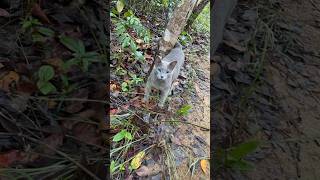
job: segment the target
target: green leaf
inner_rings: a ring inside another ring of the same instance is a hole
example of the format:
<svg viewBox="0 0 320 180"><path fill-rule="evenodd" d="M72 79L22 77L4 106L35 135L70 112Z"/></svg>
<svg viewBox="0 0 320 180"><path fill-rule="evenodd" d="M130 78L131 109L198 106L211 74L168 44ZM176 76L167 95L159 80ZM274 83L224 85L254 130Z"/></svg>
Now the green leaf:
<svg viewBox="0 0 320 180"><path fill-rule="evenodd" d="M228 151L227 156L228 158L232 160L236 160L236 161L241 159L250 153L255 151L261 142L253 140L248 142L242 143L234 147L233 147Z"/></svg>
<svg viewBox="0 0 320 180"><path fill-rule="evenodd" d="M41 92L42 93L45 95L50 94L48 93L54 92L56 91L56 87L51 83L50 82L46 82L38 81L37 84L37 86Z"/></svg>
<svg viewBox="0 0 320 180"><path fill-rule="evenodd" d="M51 29L43 27L39 27L38 30L38 32L44 35L49 37L53 37L54 35L54 31L51 30Z"/></svg>
<svg viewBox="0 0 320 180"><path fill-rule="evenodd" d="M121 85L122 91L125 92L129 91L129 87L127 82L123 82Z"/></svg>
<svg viewBox="0 0 320 180"><path fill-rule="evenodd" d="M120 171L124 171L125 169L125 168L124 164L120 164L119 167Z"/></svg>
<svg viewBox="0 0 320 180"><path fill-rule="evenodd" d="M128 10L128 11L124 13L124 17L129 17L133 15L133 11L132 10Z"/></svg>
<svg viewBox="0 0 320 180"><path fill-rule="evenodd" d="M89 67L89 61L87 59L83 59L82 62L82 68L84 72L87 72Z"/></svg>
<svg viewBox="0 0 320 180"><path fill-rule="evenodd" d="M126 131L125 134L125 138L129 140L132 140L133 138L131 134L131 133Z"/></svg>
<svg viewBox="0 0 320 180"><path fill-rule="evenodd" d="M115 142L121 141L121 140L125 138L125 135L126 131L124 130L122 130L119 132L114 136L112 141Z"/></svg>
<svg viewBox="0 0 320 180"><path fill-rule="evenodd" d="M69 86L69 82L67 76L63 75L61 75L61 79L64 86L67 87Z"/></svg>
<svg viewBox="0 0 320 180"><path fill-rule="evenodd" d="M169 3L169 0L162 0L162 3L165 8L167 8Z"/></svg>
<svg viewBox="0 0 320 180"><path fill-rule="evenodd" d="M72 65L78 65L79 63L79 59L75 58L73 58L65 62L62 66L65 71L69 69Z"/></svg>
<svg viewBox="0 0 320 180"><path fill-rule="evenodd" d="M188 111L193 107L190 105L185 105L181 107L177 112L178 115L186 115L190 112Z"/></svg>
<svg viewBox="0 0 320 180"><path fill-rule="evenodd" d="M81 40L72 38L70 37L64 36L60 36L60 42L65 46L72 51L76 53L83 54L85 53L85 48L83 42Z"/></svg>
<svg viewBox="0 0 320 180"><path fill-rule="evenodd" d="M51 66L47 65L42 65L44 66L41 66L38 72L38 74L40 81L46 82L50 80L54 77L54 70Z"/></svg>
<svg viewBox="0 0 320 180"><path fill-rule="evenodd" d="M32 36L32 41L37 42L44 42L45 40L45 39L42 35L37 33L33 33Z"/></svg>
<svg viewBox="0 0 320 180"><path fill-rule="evenodd" d="M110 166L110 172L113 173L117 168L116 169L116 164L114 160L112 160Z"/></svg>
<svg viewBox="0 0 320 180"><path fill-rule="evenodd" d="M116 4L116 6L118 13L122 12L123 8L124 8L124 4L123 0L118 0Z"/></svg>
<svg viewBox="0 0 320 180"><path fill-rule="evenodd" d="M22 25L22 29L26 30L27 29L31 27L32 25L31 21L25 20Z"/></svg>
<svg viewBox="0 0 320 180"><path fill-rule="evenodd" d="M241 160L234 162L231 166L231 168L242 171L248 171L253 169L254 167L253 165L248 162L243 160Z"/></svg>
<svg viewBox="0 0 320 180"><path fill-rule="evenodd" d="M137 60L144 60L144 56L141 51L135 51L135 53L134 53Z"/></svg>

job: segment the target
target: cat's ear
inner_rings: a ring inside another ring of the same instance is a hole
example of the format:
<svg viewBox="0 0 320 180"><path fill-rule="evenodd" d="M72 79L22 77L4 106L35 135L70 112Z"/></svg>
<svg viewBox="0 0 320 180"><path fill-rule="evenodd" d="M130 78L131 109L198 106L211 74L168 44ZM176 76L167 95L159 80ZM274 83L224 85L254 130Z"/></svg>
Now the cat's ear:
<svg viewBox="0 0 320 180"><path fill-rule="evenodd" d="M175 61L171 62L168 66L168 68L171 72L173 70L177 63L177 61Z"/></svg>

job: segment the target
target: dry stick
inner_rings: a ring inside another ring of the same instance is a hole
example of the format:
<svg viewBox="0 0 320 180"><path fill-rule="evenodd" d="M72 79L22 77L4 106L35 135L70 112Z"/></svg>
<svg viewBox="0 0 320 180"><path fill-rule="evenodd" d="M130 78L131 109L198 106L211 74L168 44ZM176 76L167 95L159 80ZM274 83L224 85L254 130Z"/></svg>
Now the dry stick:
<svg viewBox="0 0 320 180"><path fill-rule="evenodd" d="M52 147L49 145L43 142L33 138L29 137L25 135L19 134L19 136L21 136L34 142L45 146L50 149L54 151L58 154L66 158L72 162L80 168L94 179L97 180L102 180L99 178L94 174L78 162L72 158L70 157L65 153L56 149L57 148Z"/></svg>
<svg viewBox="0 0 320 180"><path fill-rule="evenodd" d="M199 125L187 122L174 120L170 120L166 121L167 120L163 121L159 121L162 122L177 122L181 123L188 124L201 128L205 129L207 131L211 130L210 129Z"/></svg>

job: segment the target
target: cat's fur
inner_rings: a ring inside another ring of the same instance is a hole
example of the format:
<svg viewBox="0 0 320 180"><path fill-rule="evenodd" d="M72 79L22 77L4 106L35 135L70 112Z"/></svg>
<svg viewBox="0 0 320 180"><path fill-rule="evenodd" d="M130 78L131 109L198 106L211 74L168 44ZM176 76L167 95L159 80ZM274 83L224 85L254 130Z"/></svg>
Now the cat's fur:
<svg viewBox="0 0 320 180"><path fill-rule="evenodd" d="M173 49L171 50L169 54L164 57L161 61L156 61L155 65L148 78L145 89L144 102L148 102L149 97L151 90L152 86L153 87L161 91L160 100L158 104L159 107L163 107L166 99L171 91L172 91L173 86L172 85L173 83L177 78L180 72L180 70L184 62L185 58L185 56L180 43L177 43Z"/></svg>

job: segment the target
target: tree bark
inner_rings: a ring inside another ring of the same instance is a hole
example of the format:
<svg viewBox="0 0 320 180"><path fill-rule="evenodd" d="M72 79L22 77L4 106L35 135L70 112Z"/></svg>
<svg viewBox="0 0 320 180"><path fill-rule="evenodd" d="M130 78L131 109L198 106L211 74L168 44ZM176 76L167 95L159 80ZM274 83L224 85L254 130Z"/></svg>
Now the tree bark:
<svg viewBox="0 0 320 180"><path fill-rule="evenodd" d="M211 0L202 0L194 9L190 17L187 22L186 27L185 29L189 29L195 20L202 11L206 6L209 2Z"/></svg>
<svg viewBox="0 0 320 180"><path fill-rule="evenodd" d="M150 69L149 70L147 78L150 74L150 73L154 66L156 60L161 59L166 55L167 55L172 48L173 48L176 43L181 32L184 28L188 19L192 13L192 11L197 1L198 0L182 0L177 6L174 11L168 23L163 36L160 40L158 44L157 52L155 54L153 63Z"/></svg>

